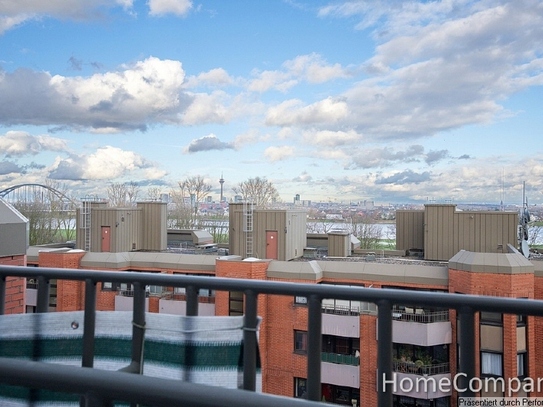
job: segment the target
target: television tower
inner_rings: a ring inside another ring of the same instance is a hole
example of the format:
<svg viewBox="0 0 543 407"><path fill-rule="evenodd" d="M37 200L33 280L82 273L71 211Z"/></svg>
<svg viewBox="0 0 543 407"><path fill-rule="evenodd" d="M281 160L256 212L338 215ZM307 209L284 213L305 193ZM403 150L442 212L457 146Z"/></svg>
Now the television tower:
<svg viewBox="0 0 543 407"><path fill-rule="evenodd" d="M221 186L220 189L220 202L223 202L224 198L223 193L223 186L224 182L225 182L223 178L223 174L221 172L221 177L219 181Z"/></svg>

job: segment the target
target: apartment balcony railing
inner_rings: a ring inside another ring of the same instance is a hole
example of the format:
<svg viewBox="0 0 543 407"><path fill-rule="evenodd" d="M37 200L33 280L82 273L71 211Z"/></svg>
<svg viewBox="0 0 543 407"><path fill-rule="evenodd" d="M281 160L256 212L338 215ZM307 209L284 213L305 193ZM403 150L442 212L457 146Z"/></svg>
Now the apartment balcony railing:
<svg viewBox="0 0 543 407"><path fill-rule="evenodd" d="M321 361L331 363L348 365L355 366L359 366L360 362L360 357L356 357L355 355L349 355L333 353L325 352L321 352Z"/></svg>
<svg viewBox="0 0 543 407"><path fill-rule="evenodd" d="M467 383L475 377L475 313L481 311L526 315L543 316L543 300L503 298L390 289L379 289L270 281L236 279L113 271L115 272L8 266L0 266L0 314L4 314L6 294L6 280L8 276L39 279L36 312L48 312L50 280L84 281L85 295L82 367L64 366L60 369L54 364L0 358L0 382L35 389L45 389L83 395L86 406L108 406L110 399L156 406L175 406L184 405L213 407L226 405L247 406L320 406L321 394L322 303L323 298L370 302L377 305L377 323L378 347L377 362L378 406L385 407L392 406L393 374L392 341L393 305L456 309L458 318L461 348L458 372L465 373L458 382L461 388L467 389L459 395L466 397L475 396ZM203 288L221 291L242 291L245 295L245 308L243 350L243 390L228 389L179 381L155 378L133 374L93 369L97 282L105 282L133 284L132 368L139 373L144 335L145 315L145 290L148 285L185 288L187 296L187 316L198 316L198 289ZM260 295L306 296L308 308L307 347L307 400L275 396L255 392L257 356L257 300Z"/></svg>
<svg viewBox="0 0 543 407"><path fill-rule="evenodd" d="M450 373L450 365L448 362L444 363L432 364L421 364L416 362L398 361L393 361L393 371L397 372L406 373L410 373L422 375L428 375L428 376L447 373Z"/></svg>
<svg viewBox="0 0 543 407"><path fill-rule="evenodd" d="M359 316L360 314L360 308L358 307L351 307L347 306L333 305L323 304L322 307L322 312L328 314L340 315L351 316Z"/></svg>
<svg viewBox="0 0 543 407"><path fill-rule="evenodd" d="M425 323L444 322L449 321L449 310L433 311L426 311L421 308L411 308L407 307L402 309L393 309L392 315L395 320L399 320L411 322Z"/></svg>

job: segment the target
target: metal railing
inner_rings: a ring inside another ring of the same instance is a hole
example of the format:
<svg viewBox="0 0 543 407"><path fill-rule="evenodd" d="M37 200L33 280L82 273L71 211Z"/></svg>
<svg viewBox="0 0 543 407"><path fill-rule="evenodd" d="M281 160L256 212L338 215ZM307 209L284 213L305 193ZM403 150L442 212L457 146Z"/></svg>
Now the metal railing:
<svg viewBox="0 0 543 407"><path fill-rule="evenodd" d="M449 310L433 311L426 311L422 308L404 309L393 309L392 314L394 319L403 321L424 323L445 322L449 321Z"/></svg>
<svg viewBox="0 0 543 407"><path fill-rule="evenodd" d="M459 325L461 350L457 371L464 374L459 381L460 388L467 388L460 395L466 397L475 396L468 384L475 376L475 312L483 311L525 315L543 316L543 301L539 300L504 298L391 289L383 289L256 280L252 280L115 271L111 272L102 271L8 266L0 266L0 314L4 314L6 294L6 280L7 276L39 279L36 312L48 312L49 303L49 282L56 279L81 281L85 282L85 299L82 368L67 366L60 370L51 364L0 358L0 383L16 384L33 388L41 388L84 395L87 406L108 406L109 399L162 406L176 406L183 405L215 407L225 405L248 406L262 406L321 405L322 302L324 298L372 302L378 306L377 315L377 362L378 406L391 407L393 398L392 387L393 350L392 345L393 305L416 306L432 308L447 308L456 310ZM245 302L243 365L243 391L129 374L125 371L139 372L141 359L145 319L145 289L147 285L174 287L185 287L187 298L187 316L198 316L198 289L205 288L221 291L245 292ZM302 400L256 393L257 337L257 300L259 295L303 296L307 298L308 317L307 364L307 400ZM92 369L94 358L94 337L97 282L133 283L134 295L131 368L121 372L110 372Z"/></svg>
<svg viewBox="0 0 543 407"><path fill-rule="evenodd" d="M331 363L348 365L355 366L360 366L360 358L359 356L343 354L334 353L326 352L321 352L321 361Z"/></svg>
<svg viewBox="0 0 543 407"><path fill-rule="evenodd" d="M393 371L403 373L409 373L421 375L435 375L439 374L450 373L450 363L425 364L421 364L416 362L404 361L393 361Z"/></svg>

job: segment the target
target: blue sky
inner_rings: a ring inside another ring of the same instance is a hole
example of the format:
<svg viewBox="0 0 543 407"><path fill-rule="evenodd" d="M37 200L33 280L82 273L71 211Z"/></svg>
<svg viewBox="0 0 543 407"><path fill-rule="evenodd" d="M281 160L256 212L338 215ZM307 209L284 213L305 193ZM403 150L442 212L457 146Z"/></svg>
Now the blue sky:
<svg viewBox="0 0 543 407"><path fill-rule="evenodd" d="M72 196L105 195L110 183L137 182L143 199L149 187L167 193L186 177L201 175L213 186L212 196L219 198L219 179L223 174L227 198L233 195L231 188L250 177L265 177L275 185L283 201L292 201L295 194L312 201L441 202L521 203L523 181L530 203L543 203L543 3L537 0L350 1L328 0L147 0L0 0L0 189L17 184L55 182L67 189Z"/></svg>

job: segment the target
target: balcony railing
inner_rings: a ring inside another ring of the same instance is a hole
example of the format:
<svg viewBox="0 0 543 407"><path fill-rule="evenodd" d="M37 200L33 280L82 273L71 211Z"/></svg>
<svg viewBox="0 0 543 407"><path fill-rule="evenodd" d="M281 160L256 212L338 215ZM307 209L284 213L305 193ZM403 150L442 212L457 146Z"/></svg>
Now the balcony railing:
<svg viewBox="0 0 543 407"><path fill-rule="evenodd" d="M449 321L449 310L433 311L426 311L421 308L409 308L407 307L402 309L393 309L392 315L395 320L399 320L411 322L425 323L444 322Z"/></svg>
<svg viewBox="0 0 543 407"><path fill-rule="evenodd" d="M8 266L0 266L0 314L4 314L6 294L6 280L8 276L39 279L36 312L48 312L50 281L57 280L85 281L85 296L82 367L65 366L61 369L52 364L0 358L0 383L80 394L86 399L86 406L108 406L110 399L159 406L174 406L185 405L214 407L225 405L248 406L320 406L321 394L322 301L325 298L371 302L378 306L377 334L379 339L377 348L378 406L385 407L392 406L393 370L392 345L393 305L455 309L458 317L461 349L458 371L465 374L459 382L460 388L467 388L460 396L473 397L473 392L467 384L475 377L475 312L482 311L526 315L543 316L543 300L503 298L390 289L380 289L268 281L113 271L114 272ZM145 324L145 289L147 285L185 288L187 297L187 316L198 316L198 289L203 288L221 291L242 291L245 295L245 308L243 350L243 389L248 391L229 389L130 374L93 369L95 324L97 283L106 281L134 285L132 347L132 371L139 372ZM303 296L307 298L308 311L307 368L307 401L256 393L257 301L259 295Z"/></svg>
<svg viewBox="0 0 543 407"><path fill-rule="evenodd" d="M423 364L415 362L401 361L393 361L393 371L397 372L406 373L410 373L422 375L435 375L439 374L450 373L450 367L449 363L429 364Z"/></svg>
<svg viewBox="0 0 543 407"><path fill-rule="evenodd" d="M321 352L321 361L324 362L349 365L354 366L359 366L360 362L360 358L354 355L336 354L338 353Z"/></svg>

